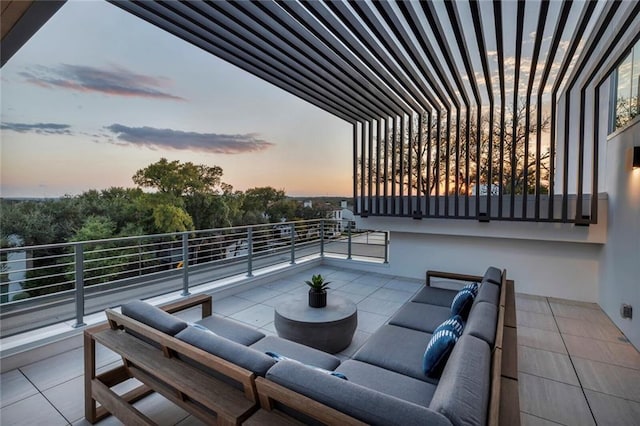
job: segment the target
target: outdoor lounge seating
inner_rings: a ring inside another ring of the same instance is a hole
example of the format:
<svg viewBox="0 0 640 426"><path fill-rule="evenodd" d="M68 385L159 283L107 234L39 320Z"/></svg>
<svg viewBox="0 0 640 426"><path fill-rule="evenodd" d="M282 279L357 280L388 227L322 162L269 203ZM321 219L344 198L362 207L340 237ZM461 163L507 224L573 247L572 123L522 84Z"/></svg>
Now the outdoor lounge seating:
<svg viewBox="0 0 640 426"><path fill-rule="evenodd" d="M348 381L314 373L295 363L280 363L269 370L264 378L257 378L256 383L263 408L270 409L277 408L277 403L290 407L327 424L476 424L519 424L517 392L511 392L517 376L515 333L509 332L510 338L505 343L504 334L506 305L510 305L510 316L514 305L513 282L507 281L505 272L490 267L484 277L428 271L427 286L401 308L388 323L374 333L352 359L343 362L336 370L347 377ZM466 281L481 281L462 335L454 347L440 377L426 377L422 368L423 353L436 327L451 316L450 305L458 292L429 286L432 277ZM515 317L507 326L515 331ZM501 383L506 383L505 392L501 392ZM503 358L509 361L503 365Z"/></svg>
<svg viewBox="0 0 640 426"><path fill-rule="evenodd" d="M388 324L381 327L350 360L342 362L332 355L274 336L267 337L251 328L211 314L211 296L191 297L161 310L138 300L122 306L122 313L107 310L108 323L85 331L85 416L92 423L111 413L127 424L152 422L130 404L155 390L205 422L224 424L275 422L294 421L290 415L329 424L498 424L502 367L503 327L507 284L506 274L498 272L500 286L486 276L497 271L492 267L484 277L471 277L482 283L461 337L455 345L440 377L427 377L422 370L423 355L439 320L450 318L450 308L426 303L429 293L438 294L437 301L441 304L455 297L458 291L427 286L401 308ZM123 366L99 375L95 372L95 341L123 355ZM203 305L203 319L190 325L169 313L198 305ZM109 389L133 376L145 385L120 396ZM309 366L343 374L347 380L321 372ZM274 352L288 359L278 361L265 352ZM427 282L439 274L429 271Z"/></svg>

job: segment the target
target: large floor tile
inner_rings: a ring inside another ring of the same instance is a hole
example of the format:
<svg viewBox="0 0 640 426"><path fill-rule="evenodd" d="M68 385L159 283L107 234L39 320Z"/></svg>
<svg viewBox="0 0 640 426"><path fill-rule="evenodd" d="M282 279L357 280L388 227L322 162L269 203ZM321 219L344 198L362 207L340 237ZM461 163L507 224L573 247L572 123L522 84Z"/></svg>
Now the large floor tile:
<svg viewBox="0 0 640 426"><path fill-rule="evenodd" d="M258 304L238 312L230 316L230 318L237 320L258 328L263 327L274 320L274 311L273 307L261 304Z"/></svg>
<svg viewBox="0 0 640 426"><path fill-rule="evenodd" d="M393 277L389 276L382 275L376 274L371 274L367 273L356 278L351 282L366 284L366 285L380 287L391 281Z"/></svg>
<svg viewBox="0 0 640 426"><path fill-rule="evenodd" d="M257 287L235 294L234 296L249 300L254 302L259 303L271 298L282 295L282 292L274 290L269 288L263 287Z"/></svg>
<svg viewBox="0 0 640 426"><path fill-rule="evenodd" d="M546 298L538 296L529 295L523 294L516 294L515 298L516 308L517 311L524 311L537 313L549 315L551 314L551 309L548 302Z"/></svg>
<svg viewBox="0 0 640 426"><path fill-rule="evenodd" d="M51 388L43 392L44 395L69 422L72 423L84 417L84 378L81 376Z"/></svg>
<svg viewBox="0 0 640 426"><path fill-rule="evenodd" d="M71 351L60 354L28 365L20 369L25 376L41 391L43 391L54 386L79 376L83 374L84 369L83 358L83 348L78 348Z"/></svg>
<svg viewBox="0 0 640 426"><path fill-rule="evenodd" d="M413 280L399 278L395 278L383 285L384 288L388 288L393 290L404 291L409 293L414 294L425 285L423 281Z"/></svg>
<svg viewBox="0 0 640 426"><path fill-rule="evenodd" d="M28 379L18 370L12 370L0 375L0 408L11 404L26 398L39 392Z"/></svg>
<svg viewBox="0 0 640 426"><path fill-rule="evenodd" d="M520 418L521 422L521 426L553 426L561 424L556 422L555 422L528 414L521 412Z"/></svg>
<svg viewBox="0 0 640 426"><path fill-rule="evenodd" d="M576 319L560 317L555 317L561 334L573 335L615 342L626 342L627 340L617 327L612 324L610 325L585 321Z"/></svg>
<svg viewBox="0 0 640 426"><path fill-rule="evenodd" d="M640 424L640 403L620 398L589 390L584 390L592 411L598 425L603 426L612 426Z"/></svg>
<svg viewBox="0 0 640 426"><path fill-rule="evenodd" d="M256 303L247 299L242 298L234 296L230 296L225 298L217 300L218 299L214 299L213 304L213 310L214 312L225 316L229 316L234 314L256 304Z"/></svg>
<svg viewBox="0 0 640 426"><path fill-rule="evenodd" d="M364 299L357 304L358 311L364 311L386 315L391 315L397 311L403 304L405 302L401 302L376 298L372 295Z"/></svg>
<svg viewBox="0 0 640 426"><path fill-rule="evenodd" d="M380 288L371 294L370 297L389 301L397 302L402 304L406 302L413 297L413 294L407 292L385 288Z"/></svg>
<svg viewBox="0 0 640 426"><path fill-rule="evenodd" d="M360 312L359 310L358 315L358 321L357 330L363 331L367 333L371 333L375 332L378 328L384 324L389 320L389 316L372 313L364 311Z"/></svg>
<svg viewBox="0 0 640 426"><path fill-rule="evenodd" d="M580 385L569 356L554 352L536 349L525 346L519 346L518 351L518 367L519 371L541 377L558 381L576 386Z"/></svg>
<svg viewBox="0 0 640 426"><path fill-rule="evenodd" d="M22 426L45 425L50 426L65 425L69 424L64 417L39 393L7 406L0 409L0 419L3 426Z"/></svg>
<svg viewBox="0 0 640 426"><path fill-rule="evenodd" d="M364 274L363 272L352 271L344 270L340 270L330 275L331 280L339 280L346 281L350 282Z"/></svg>
<svg viewBox="0 0 640 426"><path fill-rule="evenodd" d="M520 410L534 416L567 425L591 425L595 424L582 390L578 387L523 373L519 373Z"/></svg>
<svg viewBox="0 0 640 426"><path fill-rule="evenodd" d="M557 326L553 316L537 313L525 311L518 311L517 314L517 325L518 327L522 326L525 327L541 329L542 330L558 332Z"/></svg>
<svg viewBox="0 0 640 426"><path fill-rule="evenodd" d="M611 395L640 402L640 371L632 369L575 357L572 359L577 373L581 383L584 388Z"/></svg>
<svg viewBox="0 0 640 426"><path fill-rule="evenodd" d="M588 359L640 370L640 352L637 351L634 346L629 343L620 343L577 336L569 335L564 335L563 339L570 355Z"/></svg>
<svg viewBox="0 0 640 426"><path fill-rule="evenodd" d="M563 304L567 305L583 307L598 310L602 308L596 303L573 300L557 298L551 297L547 297L550 304L552 303Z"/></svg>
<svg viewBox="0 0 640 426"><path fill-rule="evenodd" d="M346 292L339 289L340 290L331 290L327 297L331 297L331 295L336 295L342 297L351 301L357 304L369 296L366 295Z"/></svg>
<svg viewBox="0 0 640 426"><path fill-rule="evenodd" d="M134 406L156 423L160 425L174 425L185 419L189 416L189 413L185 411L165 398L161 394L154 393L135 403Z"/></svg>
<svg viewBox="0 0 640 426"><path fill-rule="evenodd" d="M597 323L607 325L614 325L607 315L599 308L596 309L591 307L579 306L555 302L549 302L554 316L569 318L580 320L590 323Z"/></svg>
<svg viewBox="0 0 640 426"><path fill-rule="evenodd" d="M559 332L547 331L539 329L522 326L517 326L517 340L519 345L531 347L560 353L567 354L565 345Z"/></svg>
<svg viewBox="0 0 640 426"><path fill-rule="evenodd" d="M350 282L340 288L340 291L359 295L364 296L368 296L377 291L379 287L374 285L370 285L365 283L359 282Z"/></svg>

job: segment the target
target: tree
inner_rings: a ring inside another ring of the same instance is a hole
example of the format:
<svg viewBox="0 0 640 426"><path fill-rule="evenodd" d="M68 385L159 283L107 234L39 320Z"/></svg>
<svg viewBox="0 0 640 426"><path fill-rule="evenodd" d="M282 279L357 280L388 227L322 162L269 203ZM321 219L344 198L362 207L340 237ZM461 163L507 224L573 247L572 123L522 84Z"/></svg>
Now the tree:
<svg viewBox="0 0 640 426"><path fill-rule="evenodd" d="M470 195L479 173L481 185L502 185L503 194L511 193L511 181L515 194L536 193L536 163L540 161L540 193L548 193L549 160L550 152L548 148L536 153L536 137L538 133L548 131L550 123L549 115L542 117L540 129L534 116L530 121L527 134L526 129L526 107L523 99L518 104L517 110L508 110L505 114L504 133L500 129L499 114L495 114L492 128L493 150L489 159L489 146L490 122L489 114L485 112L481 118L480 137L478 137L477 116L472 112L468 131L469 137L467 144L467 120L461 120L459 130L454 116L450 121L448 130L444 118L439 133L436 119L432 120L429 129L425 111L423 113L421 142L417 129L410 136L406 125L403 139L398 128L394 144L391 129L386 140L380 147L381 159L373 159L371 169L373 184L385 184L385 178L395 186L397 195L401 186L406 195L410 186L416 193L435 195L437 188L439 195L450 194ZM503 138L503 161L500 163L499 148L501 137ZM412 117L414 130L419 128L418 115ZM384 151L388 152L385 172ZM364 179L368 177L368 162L365 166L366 173ZM502 182L498 173L502 165ZM513 123L516 127L515 138L513 134ZM493 172L489 178L489 164ZM479 139L480 158L477 151ZM524 149L528 140L528 151ZM358 180L361 170L359 162ZM529 114L535 115L533 108ZM392 159L395 155L395 168ZM461 143L456 146L457 138ZM456 165L456 149L458 160Z"/></svg>
<svg viewBox="0 0 640 426"><path fill-rule="evenodd" d="M176 198L201 193L216 194L220 188L223 171L219 166L195 165L191 162L181 163L177 160L169 162L166 158L162 158L157 162L152 164L143 169L138 170L132 178L137 185L144 188L152 188L157 190L162 193L171 194Z"/></svg>
<svg viewBox="0 0 640 426"><path fill-rule="evenodd" d="M246 212L252 212L257 215L261 215L269 217L269 208L276 203L285 200L286 196L284 190L277 190L271 187L255 187L257 188L252 188L245 191L243 203L243 210ZM271 213L277 213L277 210ZM271 217L271 219L280 219Z"/></svg>

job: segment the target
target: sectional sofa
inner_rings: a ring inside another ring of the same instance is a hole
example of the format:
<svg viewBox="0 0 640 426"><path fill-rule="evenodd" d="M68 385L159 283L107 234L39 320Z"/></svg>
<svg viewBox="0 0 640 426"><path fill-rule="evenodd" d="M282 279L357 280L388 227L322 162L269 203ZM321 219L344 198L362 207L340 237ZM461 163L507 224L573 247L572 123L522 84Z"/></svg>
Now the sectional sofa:
<svg viewBox="0 0 640 426"><path fill-rule="evenodd" d="M409 425L416 424L452 425L499 424L503 328L507 285L506 272L490 267L484 276L470 276L429 271L427 275L427 284L361 347L350 360L343 361L332 355L274 336L267 336L251 328L211 314L211 299L201 296L163 311L144 302L136 301L123 305L122 312L107 311L109 325L88 330L85 334L85 397L86 418L92 423L112 412L125 423L144 423L150 421L130 404L153 390L161 393L205 422L215 421L220 424L281 424L296 423ZM448 356L436 357L440 366L425 374L426 365L425 348L439 344L438 336L451 334L443 324L452 318L452 305L462 291L429 286L433 277L479 282L477 293L466 305L461 329L449 342L453 347ZM95 367L95 342L105 345L123 356L126 365L113 372L97 375ZM203 304L203 319L190 325L169 313ZM109 388L131 376L144 383L144 387L124 395L115 395Z"/></svg>

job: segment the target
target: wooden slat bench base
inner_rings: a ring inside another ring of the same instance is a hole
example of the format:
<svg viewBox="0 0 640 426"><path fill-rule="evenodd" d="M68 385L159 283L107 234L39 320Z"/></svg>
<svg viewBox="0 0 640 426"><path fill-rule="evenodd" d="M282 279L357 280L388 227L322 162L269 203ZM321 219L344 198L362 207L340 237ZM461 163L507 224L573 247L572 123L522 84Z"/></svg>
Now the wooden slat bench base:
<svg viewBox="0 0 640 426"><path fill-rule="evenodd" d="M207 424L239 425L251 416L258 408L253 373L232 364L111 310L107 310L108 323L85 330L85 418L92 423L112 414L126 424L139 425L155 424L131 404L153 392L157 392ZM122 356L124 364L96 376L95 347L97 342ZM211 315L211 296L197 296L165 307L170 313L199 305L203 305L203 314ZM239 383L240 389L222 381L199 368L183 360L187 358L196 361ZM123 395L117 394L110 388L132 378L139 380L144 384ZM150 344L128 332L123 327L155 343Z"/></svg>

